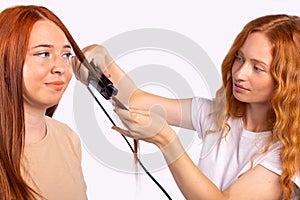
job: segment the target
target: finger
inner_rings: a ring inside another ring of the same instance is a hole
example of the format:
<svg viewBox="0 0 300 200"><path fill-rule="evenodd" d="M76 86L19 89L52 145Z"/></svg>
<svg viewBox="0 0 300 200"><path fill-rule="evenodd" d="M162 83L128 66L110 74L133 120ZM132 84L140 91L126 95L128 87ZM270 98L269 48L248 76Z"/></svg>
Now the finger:
<svg viewBox="0 0 300 200"><path fill-rule="evenodd" d="M119 117L119 118L126 127L127 129L131 131L135 130L135 126L138 126L139 120L140 119L128 111L123 109L120 109L116 108L115 111Z"/></svg>
<svg viewBox="0 0 300 200"><path fill-rule="evenodd" d="M120 109L119 107L115 107L114 112L118 115L121 120L131 120L131 117L129 111L124 109Z"/></svg>
<svg viewBox="0 0 300 200"><path fill-rule="evenodd" d="M129 110L124 103L123 104L120 100L113 96L111 100L112 105L117 109L120 109Z"/></svg>
<svg viewBox="0 0 300 200"><path fill-rule="evenodd" d="M85 66L81 64L81 62L77 59L79 58L75 57L73 59L72 57L72 62L73 72L76 78L77 79L81 82L86 85L88 85L87 76L88 78L88 71Z"/></svg>
<svg viewBox="0 0 300 200"><path fill-rule="evenodd" d="M122 121L122 122L127 124L129 126L146 127L150 125L152 121L150 114L146 111L147 112L141 111L142 112L137 111L133 111L133 112L129 110L129 111L121 109L117 109L117 113Z"/></svg>
<svg viewBox="0 0 300 200"><path fill-rule="evenodd" d="M109 72L107 68L106 68L102 70L103 74L108 78L111 78L111 74Z"/></svg>
<svg viewBox="0 0 300 200"><path fill-rule="evenodd" d="M142 115L149 116L151 113L149 109L141 109L133 107L130 107L129 109L130 113L141 114Z"/></svg>
<svg viewBox="0 0 300 200"><path fill-rule="evenodd" d="M130 132L120 128L121 127L116 126L112 126L112 129L116 131L125 136L132 137L132 134L131 136Z"/></svg>

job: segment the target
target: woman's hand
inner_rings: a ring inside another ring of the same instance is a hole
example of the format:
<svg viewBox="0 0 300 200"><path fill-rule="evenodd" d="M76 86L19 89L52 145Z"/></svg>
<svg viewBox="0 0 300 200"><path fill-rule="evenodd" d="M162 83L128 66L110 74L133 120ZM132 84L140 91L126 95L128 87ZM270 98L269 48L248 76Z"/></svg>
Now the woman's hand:
<svg viewBox="0 0 300 200"><path fill-rule="evenodd" d="M107 78L111 77L109 72L108 72L107 68L113 61L111 57L105 47L101 45L94 44L86 47L81 50L84 54L88 62L93 62L95 66L97 66ZM75 74L76 78L86 85L88 84L87 80L88 76L88 69L77 59L79 58L74 57L72 62L74 74Z"/></svg>
<svg viewBox="0 0 300 200"><path fill-rule="evenodd" d="M137 89L136 85L131 79L113 60L106 48L101 45L95 44L86 47L82 49L83 54L85 55L87 62L91 62L100 69L103 74L109 79L118 90L117 98L125 105L128 106L130 98ZM77 57L74 57L72 62L73 66L73 70L75 75L77 79L83 83L83 84L88 85L88 69L81 63Z"/></svg>
<svg viewBox="0 0 300 200"><path fill-rule="evenodd" d="M116 108L115 111L124 125L129 131L121 130L117 126L112 128L120 132L124 135L138 140L143 140L152 143L156 145L160 148L162 148L168 144L176 135L175 133L167 123L164 118L154 113L149 110L136 109L132 108L127 110Z"/></svg>
<svg viewBox="0 0 300 200"><path fill-rule="evenodd" d="M124 130L116 126L112 127L113 129L126 136L139 140L143 140L154 144L160 149L164 156L167 163L170 164L172 163L182 156L186 152L176 134L173 130L162 117L148 110L135 109L125 110L117 108L115 111L118 115L122 122L128 130Z"/></svg>

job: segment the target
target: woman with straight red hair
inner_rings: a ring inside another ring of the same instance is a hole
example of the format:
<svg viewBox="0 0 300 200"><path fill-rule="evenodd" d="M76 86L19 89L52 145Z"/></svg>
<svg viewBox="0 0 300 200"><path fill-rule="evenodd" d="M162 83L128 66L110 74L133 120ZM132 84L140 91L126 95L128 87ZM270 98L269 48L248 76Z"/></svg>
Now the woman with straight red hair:
<svg viewBox="0 0 300 200"><path fill-rule="evenodd" d="M72 70L71 59L73 50L79 58L84 58L72 37L66 28L56 15L44 7L36 6L15 6L3 10L0 14L0 129L0 199L8 200L13 199L23 200L44 199L54 200L61 199L80 200L87 199L86 192L86 186L81 167L81 145L78 136L66 125L51 118L72 76Z"/></svg>

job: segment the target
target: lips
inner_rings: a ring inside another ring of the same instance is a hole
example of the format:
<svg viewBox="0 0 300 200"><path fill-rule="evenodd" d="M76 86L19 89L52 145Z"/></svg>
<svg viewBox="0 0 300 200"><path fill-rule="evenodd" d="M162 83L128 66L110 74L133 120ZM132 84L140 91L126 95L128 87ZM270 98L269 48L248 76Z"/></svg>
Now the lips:
<svg viewBox="0 0 300 200"><path fill-rule="evenodd" d="M234 89L238 91L251 91L240 84L236 83L234 83Z"/></svg>
<svg viewBox="0 0 300 200"><path fill-rule="evenodd" d="M54 82L50 82L46 83L47 87L51 88L57 91L59 91L63 89L65 84L64 83L63 81L52 81Z"/></svg>

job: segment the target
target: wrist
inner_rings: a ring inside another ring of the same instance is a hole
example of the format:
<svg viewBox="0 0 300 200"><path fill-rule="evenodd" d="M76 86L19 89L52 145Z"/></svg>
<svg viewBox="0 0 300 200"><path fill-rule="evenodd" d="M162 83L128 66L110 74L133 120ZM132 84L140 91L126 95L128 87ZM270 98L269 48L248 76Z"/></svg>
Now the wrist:
<svg viewBox="0 0 300 200"><path fill-rule="evenodd" d="M168 165L169 165L175 161L182 156L185 152L185 150L181 143L179 138L172 128L171 129L168 125L164 132L164 137L160 137L160 139L156 141L155 145L158 147L163 154L164 157Z"/></svg>

